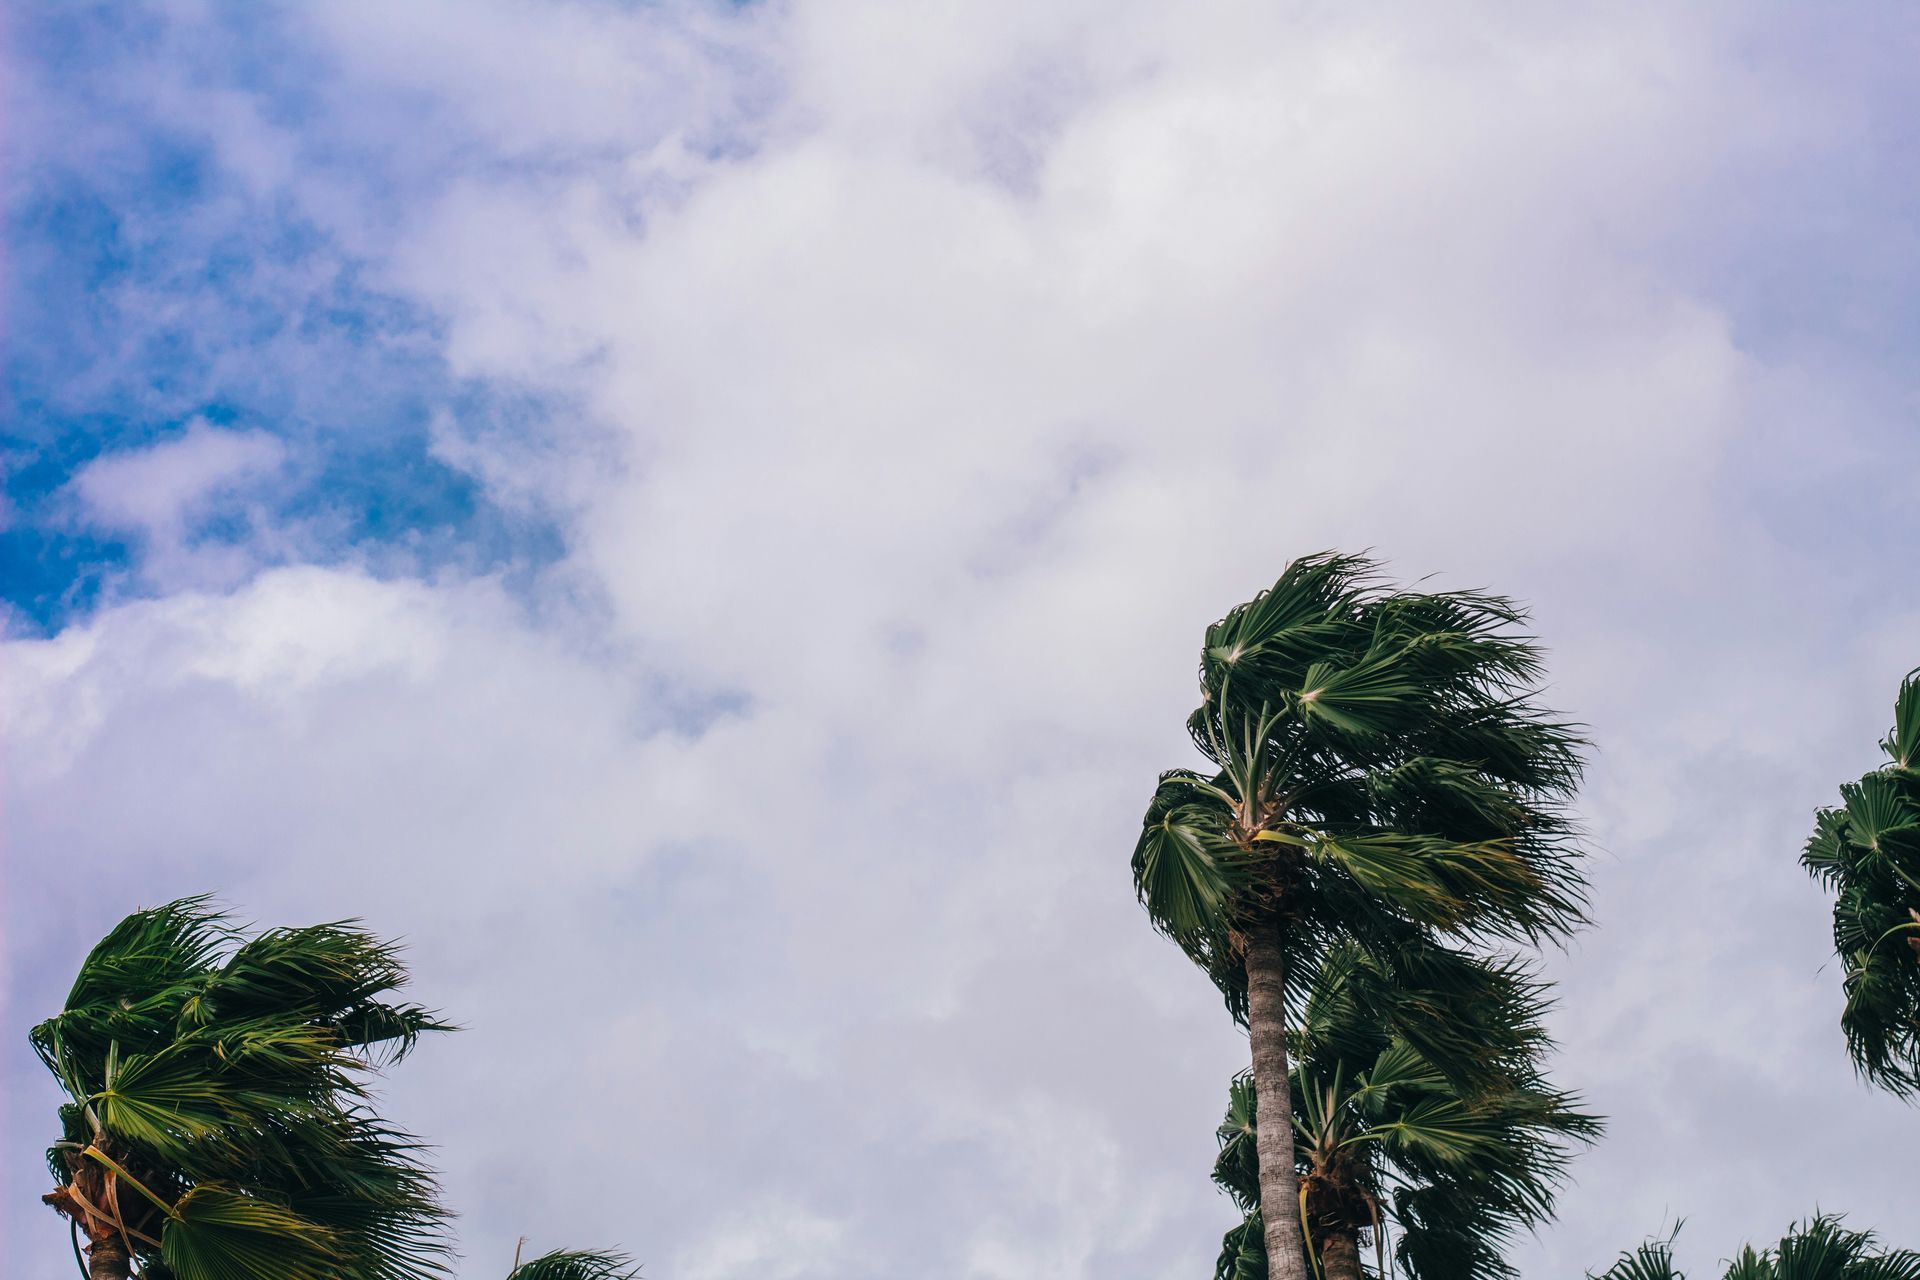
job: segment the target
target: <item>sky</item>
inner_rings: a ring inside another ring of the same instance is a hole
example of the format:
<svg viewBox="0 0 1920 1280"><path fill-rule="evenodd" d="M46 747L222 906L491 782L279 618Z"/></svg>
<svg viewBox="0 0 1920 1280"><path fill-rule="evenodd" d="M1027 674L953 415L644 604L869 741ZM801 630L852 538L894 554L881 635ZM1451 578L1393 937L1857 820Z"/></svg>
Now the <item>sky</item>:
<svg viewBox="0 0 1920 1280"><path fill-rule="evenodd" d="M1401 580L1490 587L1527 600L1551 657L1548 701L1590 727L1597 748L1579 807L1592 838L1593 927L1545 961L1558 984L1556 1077L1610 1119L1607 1138L1577 1160L1556 1221L1514 1249L1526 1276L1576 1276L1684 1217L1678 1256L1696 1270L1820 1207L1897 1236L1914 1221L1909 1108L1852 1078L1822 895L1796 863L1814 809L1874 762L1900 676L1920 662L1920 304L1920 12L1893 4L951 2L222 4L15 4L5 17L0 544L5 977L0 1231L32 1275L68 1267L66 1231L37 1202L58 1094L24 1044L92 942L129 909L207 890L262 925L351 917L407 942L418 997L462 1023L387 1079L387 1113L436 1143L469 1277L503 1276L516 1246L623 1246L658 1280L1205 1276L1234 1211L1207 1179L1227 1083L1247 1049L1208 985L1134 903L1127 861L1157 771L1194 762L1183 732L1203 627L1308 551L1371 548Z"/></svg>

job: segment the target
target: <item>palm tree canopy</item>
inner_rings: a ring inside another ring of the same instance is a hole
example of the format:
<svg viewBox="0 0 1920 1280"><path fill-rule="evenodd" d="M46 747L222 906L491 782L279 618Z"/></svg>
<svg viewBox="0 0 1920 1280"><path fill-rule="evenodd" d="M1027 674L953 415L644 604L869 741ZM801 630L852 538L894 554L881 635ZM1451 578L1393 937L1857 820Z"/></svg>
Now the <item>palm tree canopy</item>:
<svg viewBox="0 0 1920 1280"><path fill-rule="evenodd" d="M1906 676L1896 701L1894 729L1881 744L1888 762L1841 790L1842 805L1817 811L1814 833L1801 856L1803 864L1836 895L1833 923L1836 952L1845 966L1843 1030L1856 1067L1867 1078L1901 1095L1920 1091L1920 669Z"/></svg>
<svg viewBox="0 0 1920 1280"><path fill-rule="evenodd" d="M1624 1252L1616 1262L1605 1271L1597 1275L1588 1272L1587 1280L1685 1280L1684 1274L1676 1269L1672 1254L1672 1234L1667 1239L1646 1241L1632 1251Z"/></svg>
<svg viewBox="0 0 1920 1280"><path fill-rule="evenodd" d="M1292 991L1304 990L1318 957L1335 938L1355 938L1390 957L1414 934L1535 941L1563 935L1580 921L1584 888L1564 803L1579 778L1583 739L1535 703L1542 651L1520 631L1526 616L1511 600L1479 592L1427 593L1388 589L1371 560L1328 553L1295 560L1271 588L1209 627L1200 663L1201 705L1188 720L1191 737L1209 767L1165 772L1146 813L1132 860L1136 888L1153 921L1216 979L1239 1017L1246 1009L1235 938L1256 922L1279 920L1288 928Z"/></svg>
<svg viewBox="0 0 1920 1280"><path fill-rule="evenodd" d="M1920 1280L1920 1253L1909 1250L1882 1250L1872 1232L1847 1230L1838 1215L1822 1215L1796 1226L1773 1247L1757 1252L1750 1245L1726 1265L1722 1280ZM1599 1276L1589 1275L1589 1280L1686 1280L1674 1264L1669 1239L1649 1242L1626 1254Z"/></svg>
<svg viewBox="0 0 1920 1280"><path fill-rule="evenodd" d="M553 1251L516 1266L506 1280L637 1280L640 1270L626 1255L616 1252L594 1251Z"/></svg>
<svg viewBox="0 0 1920 1280"><path fill-rule="evenodd" d="M62 1012L31 1030L32 1045L69 1096L47 1161L58 1186L46 1199L95 1239L123 1243L152 1280L428 1280L446 1272L446 1217L417 1140L382 1121L370 1108L366 1081L373 1068L403 1058L425 1032L450 1029L428 1009L387 999L408 980L398 950L349 922L268 930L249 937L202 897L130 914L98 944L82 965Z"/></svg>
<svg viewBox="0 0 1920 1280"><path fill-rule="evenodd" d="M1389 1218L1397 1229L1396 1261L1416 1280L1472 1280L1513 1275L1501 1252L1514 1230L1544 1221L1574 1145L1597 1137L1601 1124L1543 1078L1540 1062L1551 1046L1539 1021L1545 1006L1528 969L1512 960L1481 960L1490 977L1516 989L1505 1020L1489 1027L1483 1049L1488 1063L1466 1086L1439 1068L1398 1030L1407 1014L1381 965L1357 947L1342 944L1329 955L1305 1004L1302 1027L1292 1035L1295 1065L1292 1078L1296 1165L1305 1196L1310 1240L1338 1233L1355 1236ZM1256 1209L1259 1197L1255 1083L1245 1074L1232 1083L1213 1177L1245 1212ZM1224 1280L1250 1270L1243 1225L1225 1240L1217 1273Z"/></svg>

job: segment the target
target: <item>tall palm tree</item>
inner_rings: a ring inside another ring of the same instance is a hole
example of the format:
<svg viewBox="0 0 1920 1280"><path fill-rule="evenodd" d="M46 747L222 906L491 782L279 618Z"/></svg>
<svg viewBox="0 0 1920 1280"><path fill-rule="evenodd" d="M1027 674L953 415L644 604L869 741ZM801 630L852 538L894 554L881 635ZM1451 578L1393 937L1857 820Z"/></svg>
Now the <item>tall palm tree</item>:
<svg viewBox="0 0 1920 1280"><path fill-rule="evenodd" d="M1306 1231L1306 1260L1331 1280L1360 1280L1362 1238L1369 1233L1384 1274L1389 1222L1398 1238L1393 1257L1413 1280L1505 1280L1515 1274L1500 1251L1516 1229L1541 1223L1551 1212L1554 1192L1574 1145L1597 1138L1601 1123L1545 1080L1540 1061L1551 1045L1541 1025L1542 988L1527 968L1511 960L1485 961L1485 986L1506 996L1501 1016L1488 1019L1480 1069L1466 1085L1399 1033L1406 998L1379 964L1349 944L1338 948L1323 965L1299 1031L1291 1037L1294 1158ZM1248 1280L1266 1275L1264 1251L1254 1248L1259 1182L1257 1089L1244 1073L1233 1082L1213 1177L1249 1215L1224 1239L1217 1280Z"/></svg>
<svg viewBox="0 0 1920 1280"><path fill-rule="evenodd" d="M1292 562L1276 584L1208 629L1200 663L1201 704L1187 724L1207 767L1163 773L1132 858L1136 888L1153 921L1210 974L1250 1033L1251 1075L1257 1087L1263 1232L1277 1278L1303 1280L1302 1237L1291 1135L1287 1027L1330 944L1347 939L1388 961L1420 939L1435 936L1537 940L1562 936L1581 920L1582 880L1562 805L1579 779L1582 738L1534 704L1542 652L1519 631L1526 615L1508 599L1476 592L1427 593L1387 589L1369 560L1328 553Z"/></svg>
<svg viewBox="0 0 1920 1280"><path fill-rule="evenodd" d="M1815 830L1802 855L1802 863L1836 895L1833 919L1835 947L1845 967L1842 1027L1856 1067L1867 1078L1903 1096L1920 1090L1920 669L1905 677L1896 701L1894 729L1881 744L1888 761L1858 781L1841 787L1842 806L1817 811Z"/></svg>
<svg viewBox="0 0 1920 1280"><path fill-rule="evenodd" d="M1725 1266L1724 1280L1920 1280L1920 1251L1880 1249L1872 1232L1846 1230L1837 1215L1821 1215L1795 1227L1773 1247L1757 1252L1749 1245ZM1670 1238L1649 1242L1624 1255L1606 1271L1587 1280L1686 1280L1673 1263Z"/></svg>
<svg viewBox="0 0 1920 1280"><path fill-rule="evenodd" d="M403 1058L424 1032L449 1029L433 1012L386 998L408 980L398 951L350 922L270 930L248 937L201 897L131 914L98 943L82 965L62 1011L31 1030L31 1042L70 1098L59 1110L60 1136L47 1155L57 1187L43 1199L70 1220L77 1258L83 1234L91 1280L119 1280L133 1271L157 1280L432 1280L446 1272L446 1216L416 1139L382 1121L368 1106L367 1079L371 1069Z"/></svg>

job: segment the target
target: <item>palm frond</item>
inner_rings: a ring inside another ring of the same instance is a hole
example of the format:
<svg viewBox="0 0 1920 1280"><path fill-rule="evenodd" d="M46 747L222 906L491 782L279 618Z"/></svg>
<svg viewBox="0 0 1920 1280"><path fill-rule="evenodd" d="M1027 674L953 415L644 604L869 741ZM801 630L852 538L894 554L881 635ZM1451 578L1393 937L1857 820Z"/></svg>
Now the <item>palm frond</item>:
<svg viewBox="0 0 1920 1280"><path fill-rule="evenodd" d="M1895 769L1904 771L1920 768L1920 667L1905 676L1896 699L1894 727L1882 745Z"/></svg>
<svg viewBox="0 0 1920 1280"><path fill-rule="evenodd" d="M1873 1232L1847 1229L1838 1215L1821 1214L1795 1227L1759 1259L1766 1270L1755 1273L1767 1280L1920 1280L1920 1255L1908 1250L1882 1251Z"/></svg>
<svg viewBox="0 0 1920 1280"><path fill-rule="evenodd" d="M1185 941L1223 928L1247 879L1244 858L1227 833L1231 815L1216 796L1204 790L1196 777L1181 770L1166 774L1145 817L1132 862L1137 893L1157 926L1176 940Z"/></svg>
<svg viewBox="0 0 1920 1280"><path fill-rule="evenodd" d="M174 1206L163 1230L161 1256L178 1280L253 1280L272 1275L280 1280L331 1280L341 1259L336 1240L327 1230L280 1205L245 1194L239 1188L205 1184L188 1191Z"/></svg>
<svg viewBox="0 0 1920 1280"><path fill-rule="evenodd" d="M617 1252L591 1251L553 1251L521 1264L508 1274L507 1280L636 1280L641 1269L625 1255Z"/></svg>
<svg viewBox="0 0 1920 1280"><path fill-rule="evenodd" d="M1759 1250L1746 1245L1727 1262L1722 1280L1920 1280L1920 1252L1882 1249L1872 1232L1847 1229L1839 1215L1820 1214L1791 1228L1774 1246ZM1671 1233L1666 1240L1652 1241L1625 1255L1605 1272L1588 1280L1684 1280L1671 1263Z"/></svg>
<svg viewBox="0 0 1920 1280"><path fill-rule="evenodd" d="M1248 1210L1239 1224L1225 1233L1216 1263L1214 1280L1267 1280L1269 1273L1264 1237L1264 1221L1257 1207Z"/></svg>
<svg viewBox="0 0 1920 1280"><path fill-rule="evenodd" d="M1649 1241L1630 1252L1623 1253L1619 1259L1605 1271L1596 1275L1589 1273L1588 1280L1685 1280L1684 1274L1675 1268L1671 1247L1673 1235L1665 1239ZM1674 1235L1680 1228L1676 1225Z"/></svg>
<svg viewBox="0 0 1920 1280"><path fill-rule="evenodd" d="M1258 1159L1256 1144L1255 1089L1250 1075L1243 1072L1235 1077L1230 1086L1228 1111L1216 1132L1219 1148L1212 1174L1213 1181L1230 1195L1243 1211L1255 1209L1259 1200Z"/></svg>
<svg viewBox="0 0 1920 1280"><path fill-rule="evenodd" d="M50 1152L49 1167L76 1205L134 1187L149 1204L134 1203L132 1226L160 1244L134 1244L143 1269L182 1280L215 1280L264 1274L344 1280L430 1280L446 1271L446 1215L417 1140L381 1121L368 1107L368 1077L380 1058L390 1061L419 1035L446 1025L427 1010L384 999L407 981L398 950L348 922L245 936L202 897L136 913L116 927L85 961L66 1008L30 1033L35 1048L74 1100L60 1112L61 1143Z"/></svg>
<svg viewBox="0 0 1920 1280"><path fill-rule="evenodd" d="M217 956L237 935L228 917L211 906L211 895L199 895L128 915L95 946L81 966L66 1002L69 1008L132 999L136 1001L204 974Z"/></svg>
<svg viewBox="0 0 1920 1280"><path fill-rule="evenodd" d="M1341 666L1331 662L1316 662L1302 673L1299 687L1287 691L1292 709L1303 721L1340 734L1366 738L1411 729L1428 710L1428 698L1400 648L1366 652L1349 665Z"/></svg>
<svg viewBox="0 0 1920 1280"><path fill-rule="evenodd" d="M183 1051L176 1046L158 1053L121 1057L110 1049L101 1090L88 1098L103 1128L170 1161L191 1157L194 1148L223 1137L234 1114L235 1096L207 1071L203 1052Z"/></svg>
<svg viewBox="0 0 1920 1280"><path fill-rule="evenodd" d="M1532 1030L1495 1038L1480 1069L1451 1077L1394 1030L1406 1015L1381 959L1349 944L1330 950L1304 1003L1302 1028L1292 1036L1296 1168L1308 1190L1308 1216L1319 1228L1358 1236L1376 1226L1369 1205L1380 1205L1398 1229L1395 1256L1412 1280L1504 1280L1512 1274L1503 1252L1515 1231L1546 1221L1572 1150L1598 1136L1600 1122L1543 1079L1540 1059L1551 1043ZM1212 1177L1244 1211L1258 1206L1257 1085L1243 1072L1231 1085ZM1459 991L1504 990L1522 1027L1538 1027L1539 1009L1528 1002L1538 989L1507 961L1480 961L1490 972L1485 982L1463 981L1450 970L1475 963L1470 957L1450 954L1433 965L1453 978ZM1442 1015L1446 994L1432 989L1423 995L1436 1006L1419 1017Z"/></svg>

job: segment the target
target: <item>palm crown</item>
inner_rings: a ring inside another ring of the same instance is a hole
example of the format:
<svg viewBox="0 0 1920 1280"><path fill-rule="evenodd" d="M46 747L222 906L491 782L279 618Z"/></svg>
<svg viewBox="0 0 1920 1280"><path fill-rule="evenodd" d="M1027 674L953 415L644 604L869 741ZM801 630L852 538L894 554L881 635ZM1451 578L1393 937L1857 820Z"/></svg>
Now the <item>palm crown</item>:
<svg viewBox="0 0 1920 1280"><path fill-rule="evenodd" d="M1543 1221L1574 1145L1598 1136L1600 1121L1579 1111L1577 1099L1549 1086L1540 1063L1550 1044L1540 1024L1543 991L1528 969L1510 960L1478 962L1484 973L1479 988L1499 999L1499 1016L1467 1015L1482 1031L1480 1068L1468 1078L1446 1068L1402 1034L1403 1026L1424 1026L1430 1014L1421 1008L1409 1024L1407 995L1378 964L1352 946L1341 946L1323 966L1292 1044L1296 1065L1291 1075L1294 1151L1309 1250L1327 1253L1331 1278L1336 1247L1350 1260L1362 1231L1370 1231L1384 1260L1387 1222L1397 1229L1396 1261L1415 1280L1490 1280L1514 1275L1500 1251L1515 1229ZM1255 1084L1243 1074L1233 1082L1213 1176L1250 1218L1227 1236L1216 1271L1217 1280L1265 1279L1264 1253L1254 1221L1259 1193Z"/></svg>
<svg viewBox="0 0 1920 1280"><path fill-rule="evenodd" d="M1289 937L1290 988L1302 989L1319 954L1337 938L1356 938L1389 955L1404 945L1408 926L1467 935L1537 939L1562 935L1579 921L1583 887L1560 805L1579 777L1581 738L1530 702L1542 661L1537 646L1514 631L1525 615L1506 599L1478 592L1416 593L1383 590L1372 561L1326 553L1294 561L1274 586L1208 629L1200 667L1202 702L1187 725L1210 770L1174 769L1162 775L1132 859L1136 888L1153 921L1214 976L1237 1013L1245 1014L1237 937L1258 922L1279 921Z"/></svg>
<svg viewBox="0 0 1920 1280"><path fill-rule="evenodd" d="M1773 1247L1758 1252L1749 1246L1725 1265L1724 1280L1920 1280L1920 1254L1909 1250L1881 1250L1871 1232L1847 1230L1836 1215L1820 1215L1794 1228ZM1588 1280L1685 1280L1684 1274L1674 1267L1670 1239L1652 1241L1624 1255L1608 1270Z"/></svg>
<svg viewBox="0 0 1920 1280"><path fill-rule="evenodd" d="M1905 678L1896 701L1894 729L1882 743L1888 763L1841 789L1842 806L1820 810L1801 861L1836 894L1833 921L1835 948L1845 966L1843 1030L1856 1066L1866 1077L1902 1095L1920 1089L1920 669Z"/></svg>
<svg viewBox="0 0 1920 1280"><path fill-rule="evenodd" d="M1479 592L1427 593L1387 589L1371 560L1328 553L1295 560L1273 586L1208 629L1200 663L1201 702L1187 726L1208 767L1162 774L1131 859L1136 890L1153 921L1205 969L1248 1030L1259 1117L1260 1201L1267 1253L1280 1280L1304 1278L1298 1182L1288 1142L1293 1130L1286 1033L1325 959L1341 944L1354 945L1411 987L1430 977L1416 970L1449 940L1537 940L1562 936L1580 920L1583 888L1570 826L1561 809L1579 776L1581 737L1533 703L1542 654L1519 630L1525 616L1511 601ZM1467 1006L1452 1000L1439 1007L1451 1015Z"/></svg>
<svg viewBox="0 0 1920 1280"><path fill-rule="evenodd" d="M415 1139L383 1122L368 1106L367 1078L372 1067L404 1057L424 1032L448 1029L431 1011L386 999L408 979L396 949L349 923L269 930L248 938L201 898L134 913L87 956L61 1013L32 1029L31 1042L71 1099L60 1110L60 1139L48 1153L57 1188L44 1198L88 1237L93 1275L126 1275L132 1259L153 1280L426 1280L445 1272L445 1215Z"/></svg>

